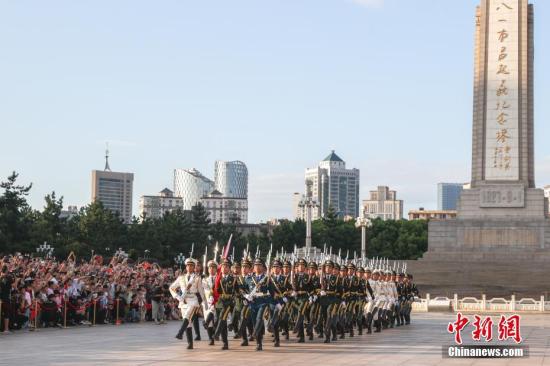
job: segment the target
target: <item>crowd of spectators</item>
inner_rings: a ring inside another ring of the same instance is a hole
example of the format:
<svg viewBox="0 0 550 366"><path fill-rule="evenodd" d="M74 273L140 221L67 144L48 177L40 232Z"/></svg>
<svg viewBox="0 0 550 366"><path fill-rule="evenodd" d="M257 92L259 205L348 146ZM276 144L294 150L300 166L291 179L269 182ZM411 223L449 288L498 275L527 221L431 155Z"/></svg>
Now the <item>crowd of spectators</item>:
<svg viewBox="0 0 550 366"><path fill-rule="evenodd" d="M158 324L164 324L166 320L180 319L177 301L171 297L168 289L170 284L179 274L178 268L161 268L158 264L147 261L136 263L122 257L115 257L105 261L101 256L95 256L89 261L77 261L73 254L63 261L53 259L35 258L25 255L17 254L1 257L0 262L1 273L0 278L1 323L0 330L4 334L8 334L15 330L27 329L32 330L38 327L59 327L83 325L152 321Z"/></svg>

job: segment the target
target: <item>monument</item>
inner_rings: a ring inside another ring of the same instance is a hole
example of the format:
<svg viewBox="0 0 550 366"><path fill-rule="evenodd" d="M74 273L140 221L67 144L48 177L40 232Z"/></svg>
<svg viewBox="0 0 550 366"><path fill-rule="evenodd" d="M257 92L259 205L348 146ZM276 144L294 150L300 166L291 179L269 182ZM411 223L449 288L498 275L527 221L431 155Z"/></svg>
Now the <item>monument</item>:
<svg viewBox="0 0 550 366"><path fill-rule="evenodd" d="M424 265L431 264L432 276L450 277L448 282L482 291L510 293L522 288L529 279L530 271L542 270L550 264L550 228L543 190L535 187L534 161L533 68L534 53L533 22L533 6L526 0L482 0L476 11L474 91L471 188L463 190L458 205L457 219L429 222L428 250L420 261ZM550 290L546 284L546 289L540 288L538 293ZM550 273L541 272L547 279Z"/></svg>

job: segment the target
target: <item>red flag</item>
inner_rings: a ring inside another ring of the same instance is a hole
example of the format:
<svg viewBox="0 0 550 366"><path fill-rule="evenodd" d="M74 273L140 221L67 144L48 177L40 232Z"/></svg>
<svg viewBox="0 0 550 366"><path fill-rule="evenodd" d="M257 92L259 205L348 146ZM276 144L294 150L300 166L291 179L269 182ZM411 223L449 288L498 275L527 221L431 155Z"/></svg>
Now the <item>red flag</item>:
<svg viewBox="0 0 550 366"><path fill-rule="evenodd" d="M219 288L221 280L221 262L218 268L213 292L214 300L214 304L216 304L218 300L220 295L219 292ZM231 244L232 238L232 234L231 234L227 244L222 249L222 260L227 258Z"/></svg>

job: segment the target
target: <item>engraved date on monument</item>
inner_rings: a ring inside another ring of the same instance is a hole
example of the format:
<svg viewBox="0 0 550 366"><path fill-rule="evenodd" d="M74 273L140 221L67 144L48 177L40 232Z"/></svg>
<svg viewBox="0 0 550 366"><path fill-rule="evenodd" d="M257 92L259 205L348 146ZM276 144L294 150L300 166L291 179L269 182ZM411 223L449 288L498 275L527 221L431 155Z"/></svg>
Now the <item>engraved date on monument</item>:
<svg viewBox="0 0 550 366"><path fill-rule="evenodd" d="M517 207L524 207L524 190L523 186L519 187L485 187L481 189L480 194L480 206L489 208L493 207L497 208L504 207L502 208Z"/></svg>

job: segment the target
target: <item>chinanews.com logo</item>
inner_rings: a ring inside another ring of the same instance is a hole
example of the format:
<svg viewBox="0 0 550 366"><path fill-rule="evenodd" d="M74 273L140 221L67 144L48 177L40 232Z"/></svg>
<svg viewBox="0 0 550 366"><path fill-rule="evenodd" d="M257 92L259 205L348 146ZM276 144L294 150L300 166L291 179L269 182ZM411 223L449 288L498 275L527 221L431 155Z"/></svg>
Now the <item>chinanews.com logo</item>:
<svg viewBox="0 0 550 366"><path fill-rule="evenodd" d="M454 345L444 345L442 348L442 354L444 358L518 358L529 357L529 351L528 346L520 345L523 341L520 323L521 319L519 315L512 315L508 317L501 315L498 324L494 324L493 318L490 316L483 317L476 315L471 319L459 312L457 314L456 321L448 324L447 328L447 332L454 335ZM471 333L473 342L485 342L485 344L475 344L463 345L462 332L468 330L468 324L472 329ZM491 344L492 340L504 342L514 341L516 345L500 344ZM493 333L495 326L498 334Z"/></svg>

